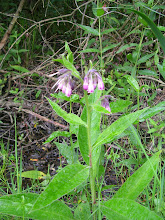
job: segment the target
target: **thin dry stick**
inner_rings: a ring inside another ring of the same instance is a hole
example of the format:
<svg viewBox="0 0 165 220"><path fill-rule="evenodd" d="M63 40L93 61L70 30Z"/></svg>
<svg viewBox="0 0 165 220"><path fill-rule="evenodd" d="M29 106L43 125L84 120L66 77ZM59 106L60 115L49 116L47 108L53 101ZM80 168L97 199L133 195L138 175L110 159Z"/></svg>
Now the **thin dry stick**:
<svg viewBox="0 0 165 220"><path fill-rule="evenodd" d="M155 77L149 76L137 76L137 78L143 78L152 80L157 82L161 84L161 86L165 86L165 84L162 80L158 79L153 78Z"/></svg>
<svg viewBox="0 0 165 220"><path fill-rule="evenodd" d="M8 38L9 38L9 34L10 35L15 23L16 23L16 22L18 18L19 14L22 10L25 0L21 0L18 8L15 14L15 15L12 20L7 30L2 39L0 43L0 50L2 50L2 49L6 43Z"/></svg>
<svg viewBox="0 0 165 220"><path fill-rule="evenodd" d="M40 25L44 23L52 21L58 19L71 16L78 10L82 7L86 5L87 4L88 4L94 0L89 0L89 1L84 3L84 4L81 5L72 12L72 13L65 15L55 17L46 19L44 20L42 20L38 22L32 21L35 23L32 25L20 35L10 47L3 58L0 64L0 68L2 68L3 63L6 58L6 57L10 51L19 39L23 36L31 29L35 26ZM19 17L23 19L25 18L21 17ZM27 20L29 20L28 18Z"/></svg>
<svg viewBox="0 0 165 220"><path fill-rule="evenodd" d="M35 117L39 118L40 120L48 122L56 126L61 127L64 129L68 129L68 126L63 125L57 122L51 120L45 117L38 114L27 109L22 109L24 108L21 109L20 110L32 115ZM18 110L19 110L19 108L14 108Z"/></svg>

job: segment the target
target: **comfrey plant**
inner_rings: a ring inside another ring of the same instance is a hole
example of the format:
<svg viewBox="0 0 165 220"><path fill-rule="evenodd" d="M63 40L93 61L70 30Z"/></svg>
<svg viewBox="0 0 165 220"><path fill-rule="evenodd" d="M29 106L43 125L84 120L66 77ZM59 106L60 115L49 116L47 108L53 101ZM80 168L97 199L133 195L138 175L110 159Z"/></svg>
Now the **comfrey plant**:
<svg viewBox="0 0 165 220"><path fill-rule="evenodd" d="M80 74L73 65L73 55L67 43L66 44L66 49L68 53L67 57L55 60L66 66L58 71L60 75L57 79L57 83L53 86L57 90L61 90L67 98L67 100L73 101L72 94L74 86L73 80L76 76L84 90L84 97L80 103L83 109L80 117L72 113L68 113L61 108L57 103L47 98L51 106L58 116L62 117L70 126L69 131L56 131L52 133L45 143L48 143L58 136L71 137L74 133L77 137L77 144L83 160L79 161L77 155L74 150L74 144L70 140L72 147L61 148L58 142L57 147L66 158L69 163L57 173L41 194L29 193L23 193L14 195L0 197L0 208L1 212L13 215L34 219L44 219L48 220L56 219L60 220L87 219L101 220L105 215L107 219L118 220L129 219L133 220L142 219L152 219L157 220L161 219L157 214L147 208L136 202L138 196L150 182L154 175L156 179L160 183L156 173L160 152L157 153L150 158L146 154L137 132L133 126L133 123L137 123L140 117L142 120L145 111L146 114L147 109L139 110L121 117L109 126L103 130L101 126L101 119L103 114L110 114L112 109L110 109L109 101L110 95L106 94L102 78L98 71L91 67L86 73L83 79ZM119 138L127 128L132 129L132 133L147 157L147 161L131 176L127 180L114 195L106 200L102 198L101 194L102 190L106 166L101 163L101 149L104 148L104 144L109 143ZM64 203L63 199L65 195L72 195L73 191L80 198L75 210ZM105 170L100 173L100 167ZM14 205L18 206L14 210Z"/></svg>

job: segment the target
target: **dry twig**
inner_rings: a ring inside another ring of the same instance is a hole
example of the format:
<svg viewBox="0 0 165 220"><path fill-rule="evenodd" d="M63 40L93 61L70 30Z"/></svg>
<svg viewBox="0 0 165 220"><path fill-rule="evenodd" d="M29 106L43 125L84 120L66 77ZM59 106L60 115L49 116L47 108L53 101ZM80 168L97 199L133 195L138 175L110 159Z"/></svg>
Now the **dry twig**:
<svg viewBox="0 0 165 220"><path fill-rule="evenodd" d="M23 7L25 0L21 0L17 10L8 28L2 39L0 43L0 50L2 50L2 49L6 43L8 38L9 38L9 34L10 35L15 23L16 23L16 22L18 18L19 14L21 11Z"/></svg>

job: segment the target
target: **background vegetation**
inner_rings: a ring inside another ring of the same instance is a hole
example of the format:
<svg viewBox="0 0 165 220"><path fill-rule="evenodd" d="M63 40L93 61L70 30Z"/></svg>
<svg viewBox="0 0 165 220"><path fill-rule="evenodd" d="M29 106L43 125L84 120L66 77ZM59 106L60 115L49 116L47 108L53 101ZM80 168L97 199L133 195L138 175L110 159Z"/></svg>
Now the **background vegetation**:
<svg viewBox="0 0 165 220"><path fill-rule="evenodd" d="M54 136L51 141L44 143L53 131L65 132L68 128L68 124L53 111L45 97L53 99L66 111L81 116L83 103L83 90L76 79L73 95L69 98L56 91L56 87L52 89L57 79L56 75L52 77L51 74L56 72L64 66L54 59L61 59L62 55L66 55L66 41L74 55L74 65L83 77L91 62L94 68L101 72L105 86L106 95L111 95L110 104L112 114L103 116L101 129L103 130L123 115L127 115L131 112L148 107L149 111L141 116L134 127L149 158L156 152L161 150L160 163L157 171L157 175L140 195L136 201L149 209L155 211L160 217L165 218L164 150L165 144L165 40L165 2L161 0L126 1L122 0L91 0L87 1L79 0L33 0L21 1L7 0L0 3L0 105L0 169L0 196L28 192L42 192L55 174L68 164L74 164L78 160L84 163L79 151L76 134L71 135L71 139L64 133ZM140 167L147 161L146 156L132 130L128 128L111 143L106 143L103 147L100 162L99 179L105 170L105 176L102 180L101 199L105 200L115 194L116 190ZM90 197L85 186L81 186L65 196L64 200L73 210L88 197ZM2 211L2 218L7 219L7 215ZM156 178L160 180L159 185ZM98 184L98 193L100 189ZM106 168L104 171L103 164Z"/></svg>

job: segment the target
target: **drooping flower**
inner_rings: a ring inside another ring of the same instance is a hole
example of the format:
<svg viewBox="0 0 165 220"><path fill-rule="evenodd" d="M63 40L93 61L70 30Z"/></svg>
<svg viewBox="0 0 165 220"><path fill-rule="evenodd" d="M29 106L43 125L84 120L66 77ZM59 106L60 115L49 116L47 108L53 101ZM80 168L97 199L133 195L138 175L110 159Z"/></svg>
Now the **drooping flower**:
<svg viewBox="0 0 165 220"><path fill-rule="evenodd" d="M51 74L50 76L53 76L57 74L61 74L58 78L56 83L53 85L52 90L56 85L57 87L56 92L57 90L61 90L67 97L70 97L72 93L72 91L74 88L74 84L72 80L72 78L71 71L65 68L64 68L62 69L61 69L56 73Z"/></svg>
<svg viewBox="0 0 165 220"><path fill-rule="evenodd" d="M92 75L90 75L88 83L88 93L93 93L95 89L95 87L93 81Z"/></svg>
<svg viewBox="0 0 165 220"><path fill-rule="evenodd" d="M102 107L103 107L111 113L110 105L108 99L108 98L112 97L110 95L106 95L100 98L103 98L101 99L101 103Z"/></svg>
<svg viewBox="0 0 165 220"><path fill-rule="evenodd" d="M84 90L88 90L88 77L86 76L84 77L83 88Z"/></svg>
<svg viewBox="0 0 165 220"><path fill-rule="evenodd" d="M104 90L104 84L101 77L98 77L98 89L100 90Z"/></svg>
<svg viewBox="0 0 165 220"><path fill-rule="evenodd" d="M83 89L88 91L88 93L93 93L96 88L97 84L98 85L98 89L100 90L104 90L104 84L102 80L102 78L98 72L96 71L98 70L92 69L88 71L84 78Z"/></svg>

